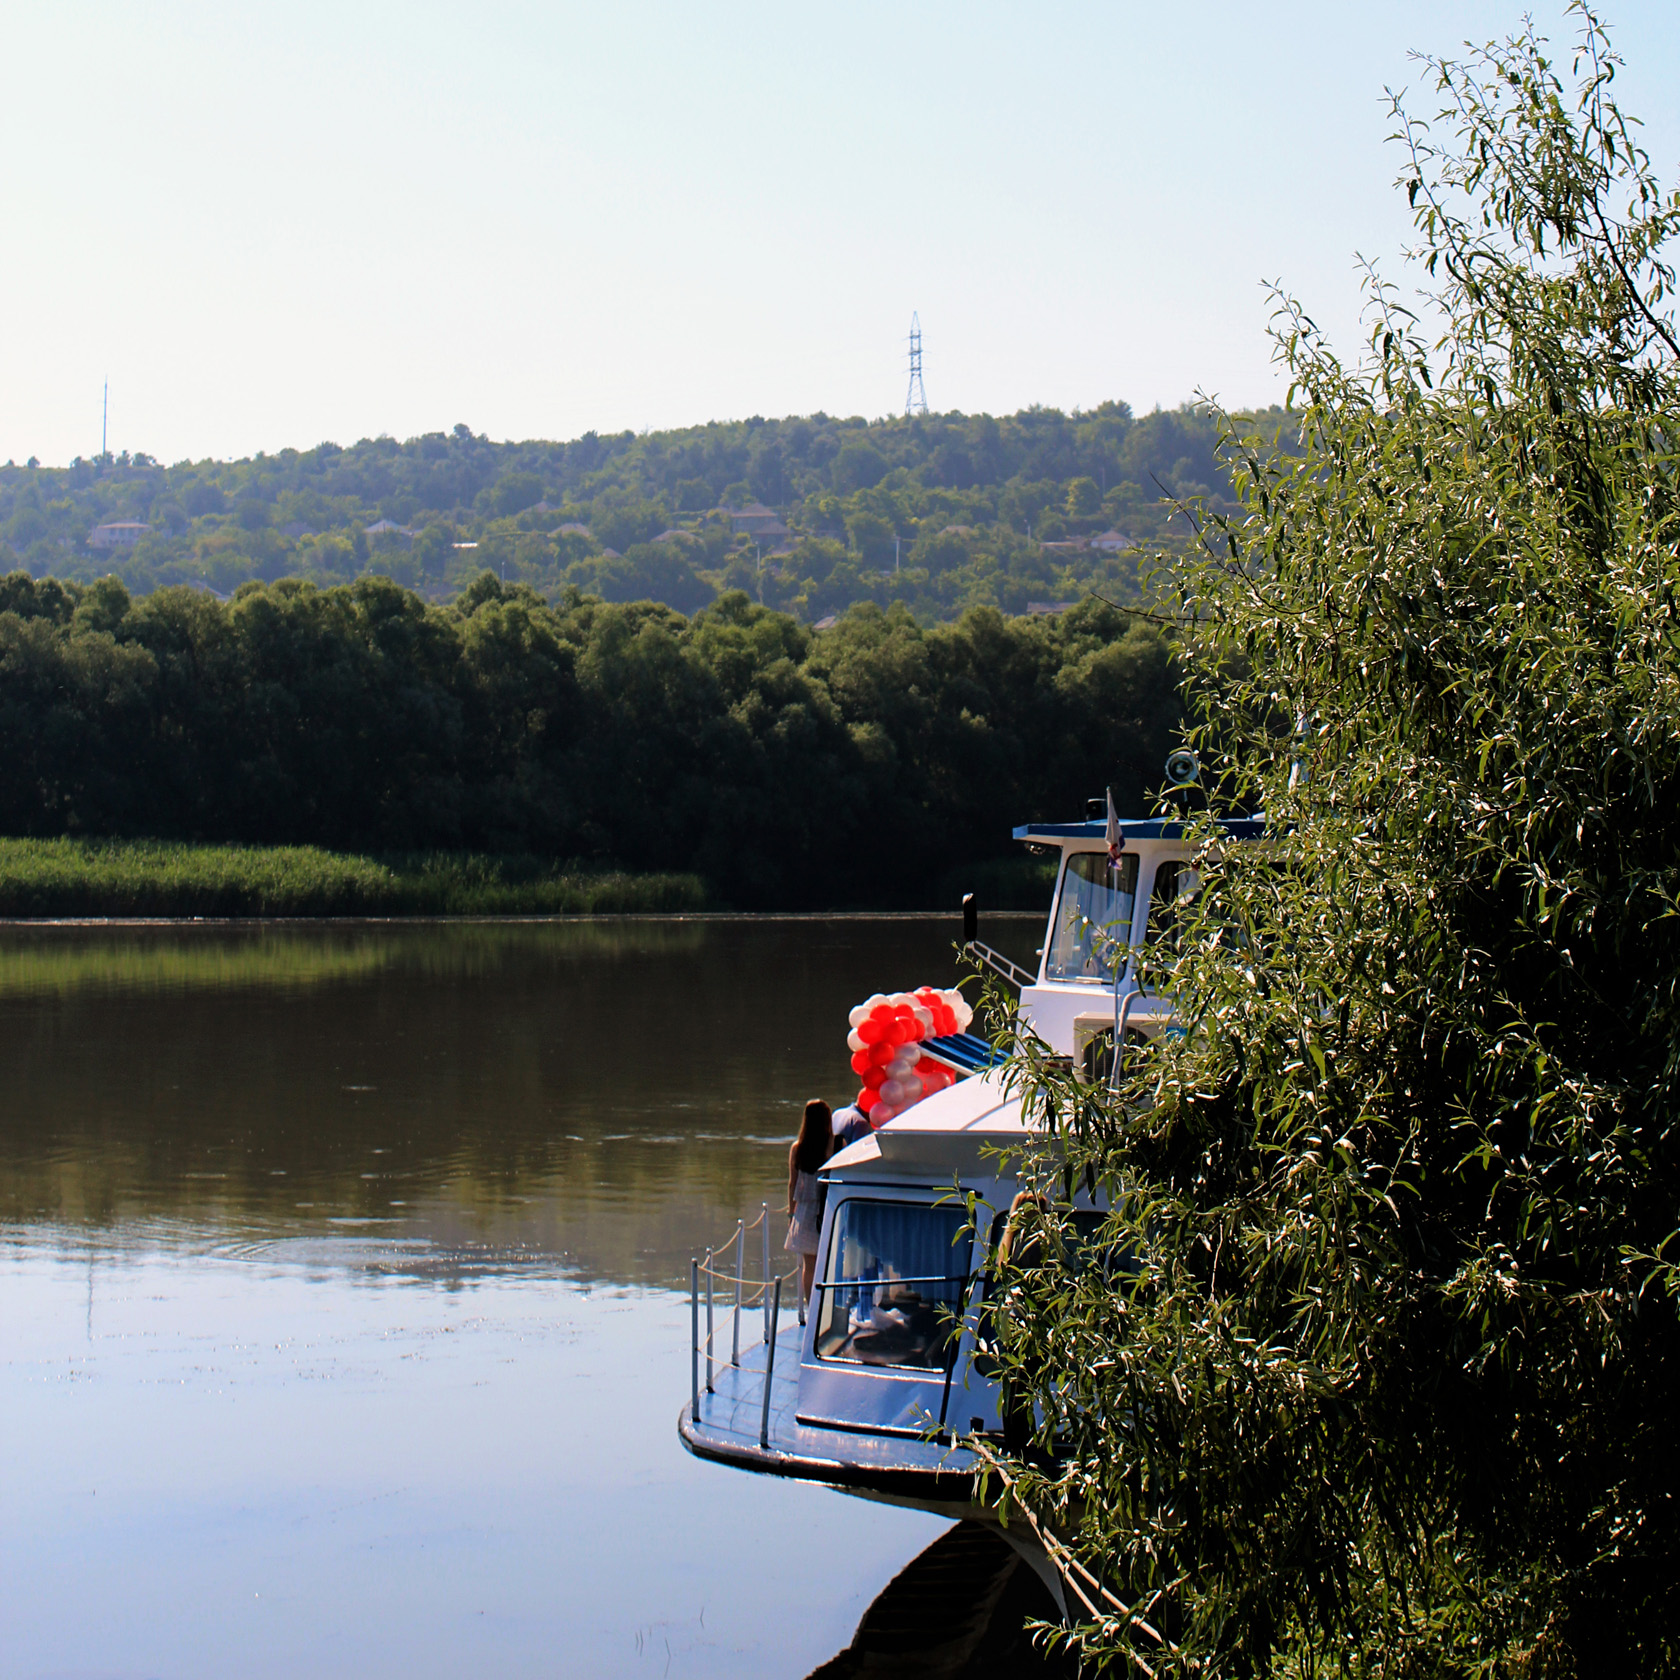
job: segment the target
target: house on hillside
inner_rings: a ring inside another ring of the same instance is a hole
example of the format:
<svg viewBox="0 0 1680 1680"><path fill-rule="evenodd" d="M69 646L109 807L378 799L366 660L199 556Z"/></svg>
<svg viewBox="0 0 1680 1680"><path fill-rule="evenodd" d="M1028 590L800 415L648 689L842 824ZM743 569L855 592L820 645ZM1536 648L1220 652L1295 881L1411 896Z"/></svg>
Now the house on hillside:
<svg viewBox="0 0 1680 1680"><path fill-rule="evenodd" d="M1136 546L1134 537L1111 528L1090 539L1090 546L1095 549L1110 552L1117 552L1126 550Z"/></svg>
<svg viewBox="0 0 1680 1680"><path fill-rule="evenodd" d="M789 529L772 509L759 503L753 503L737 511L727 511L733 534L750 536L768 550L791 537Z"/></svg>
<svg viewBox="0 0 1680 1680"><path fill-rule="evenodd" d="M89 548L105 550L133 547L152 527L147 523L131 521L118 521L99 524L88 533L86 543Z"/></svg>
<svg viewBox="0 0 1680 1680"><path fill-rule="evenodd" d="M410 528L401 526L390 520L383 518L364 528L367 536L390 535L399 536L411 541L416 533Z"/></svg>

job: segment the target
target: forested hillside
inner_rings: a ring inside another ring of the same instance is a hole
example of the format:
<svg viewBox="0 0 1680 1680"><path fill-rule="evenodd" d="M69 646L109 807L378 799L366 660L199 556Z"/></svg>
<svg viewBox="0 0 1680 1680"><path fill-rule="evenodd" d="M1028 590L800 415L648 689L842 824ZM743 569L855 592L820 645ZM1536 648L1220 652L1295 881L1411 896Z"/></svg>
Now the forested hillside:
<svg viewBox="0 0 1680 1680"><path fill-rule="evenodd" d="M87 582L114 573L136 595L170 583L194 583L227 595L242 582L297 577L328 585L380 573L434 601L445 601L486 569L554 599L569 585L615 603L651 598L690 614L732 589L811 624L859 602L904 603L922 624L951 620L978 604L1013 613L1098 592L1121 601L1138 591L1138 550L1181 546L1190 528L1162 497L1225 492L1212 420L1194 407L1135 416L1124 402L1110 402L1087 414L1033 408L1008 417L933 415L874 421L816 416L720 423L658 433L587 434L570 442L494 443L465 426L400 442L386 438L224 461L163 465L143 455L0 468L0 568ZM1275 436L1284 415L1274 410L1251 418L1258 432Z"/></svg>
<svg viewBox="0 0 1680 1680"><path fill-rule="evenodd" d="M137 599L114 577L86 585L12 573L0 585L0 833L303 843L374 854L460 848L702 874L719 901L740 906L939 905L967 885L998 893L1020 875L1009 827L1029 819L1078 817L1107 784L1133 810L1155 782L1179 715L1167 644L1153 627L1093 599L1059 616L1009 618L984 606L947 625L921 627L904 606L859 605L822 632L730 591L688 619L662 604L609 604L568 591L555 603L484 573L449 605L435 605L381 577L321 589L308 582L246 583L228 604L199 589L169 586Z"/></svg>

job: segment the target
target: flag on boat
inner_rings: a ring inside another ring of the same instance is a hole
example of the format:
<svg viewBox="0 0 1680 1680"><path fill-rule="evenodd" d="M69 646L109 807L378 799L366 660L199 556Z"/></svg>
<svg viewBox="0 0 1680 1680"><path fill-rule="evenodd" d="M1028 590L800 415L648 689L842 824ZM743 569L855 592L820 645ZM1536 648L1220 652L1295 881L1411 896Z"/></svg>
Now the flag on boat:
<svg viewBox="0 0 1680 1680"><path fill-rule="evenodd" d="M1117 866L1123 849L1124 843L1111 787L1106 789L1107 805L1106 830L1105 836L1108 849L1108 855L1111 866Z"/></svg>

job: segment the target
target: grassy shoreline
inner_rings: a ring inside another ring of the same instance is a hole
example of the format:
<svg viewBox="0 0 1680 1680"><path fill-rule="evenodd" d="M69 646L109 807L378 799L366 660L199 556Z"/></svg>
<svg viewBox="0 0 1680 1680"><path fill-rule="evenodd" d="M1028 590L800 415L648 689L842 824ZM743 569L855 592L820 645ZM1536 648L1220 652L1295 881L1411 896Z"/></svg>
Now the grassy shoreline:
<svg viewBox="0 0 1680 1680"><path fill-rule="evenodd" d="M704 882L689 873L639 874L547 859L446 852L383 857L336 853L309 846L204 845L169 841L0 838L0 917L18 919L82 917L157 917L466 916L663 913L700 910L708 903Z"/></svg>

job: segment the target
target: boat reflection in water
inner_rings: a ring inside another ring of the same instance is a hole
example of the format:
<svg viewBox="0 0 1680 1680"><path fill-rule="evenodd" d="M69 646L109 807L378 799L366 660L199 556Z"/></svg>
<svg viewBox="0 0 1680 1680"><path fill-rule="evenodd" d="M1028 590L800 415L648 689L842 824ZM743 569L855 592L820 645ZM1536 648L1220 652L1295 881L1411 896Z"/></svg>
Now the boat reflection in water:
<svg viewBox="0 0 1680 1680"><path fill-rule="evenodd" d="M762 1474L819 1481L851 1492L982 1524L1019 1552L1061 1604L1058 1572L1018 1522L1004 1530L976 1496L977 1455L965 1441L1004 1441L998 1391L978 1342L992 1264L1019 1184L1000 1156L1030 1140L1019 1094L986 1042L961 1033L921 1047L965 1075L833 1156L822 1173L827 1189L815 1295L806 1323L797 1322L773 1281L762 1326L737 1355L742 1313L754 1307L739 1236L694 1273L691 1305L694 1355L691 1396L678 1421L681 1438L695 1455ZM969 938L972 951L1021 983L1021 1019L1059 1056L1080 1059L1090 1074L1103 1069L1117 1035L1153 1035L1170 1027L1171 1002L1146 993L1142 956L1169 935L1178 909L1199 884L1182 824L1153 821L1038 825L1016 830L1016 838L1062 851L1051 915L1036 974L1017 969ZM1258 839L1262 823L1257 819L1226 824L1229 841ZM1074 1215L1102 1212L1082 1191L1073 1200ZM718 1325L718 1289L725 1290L725 1326Z"/></svg>

